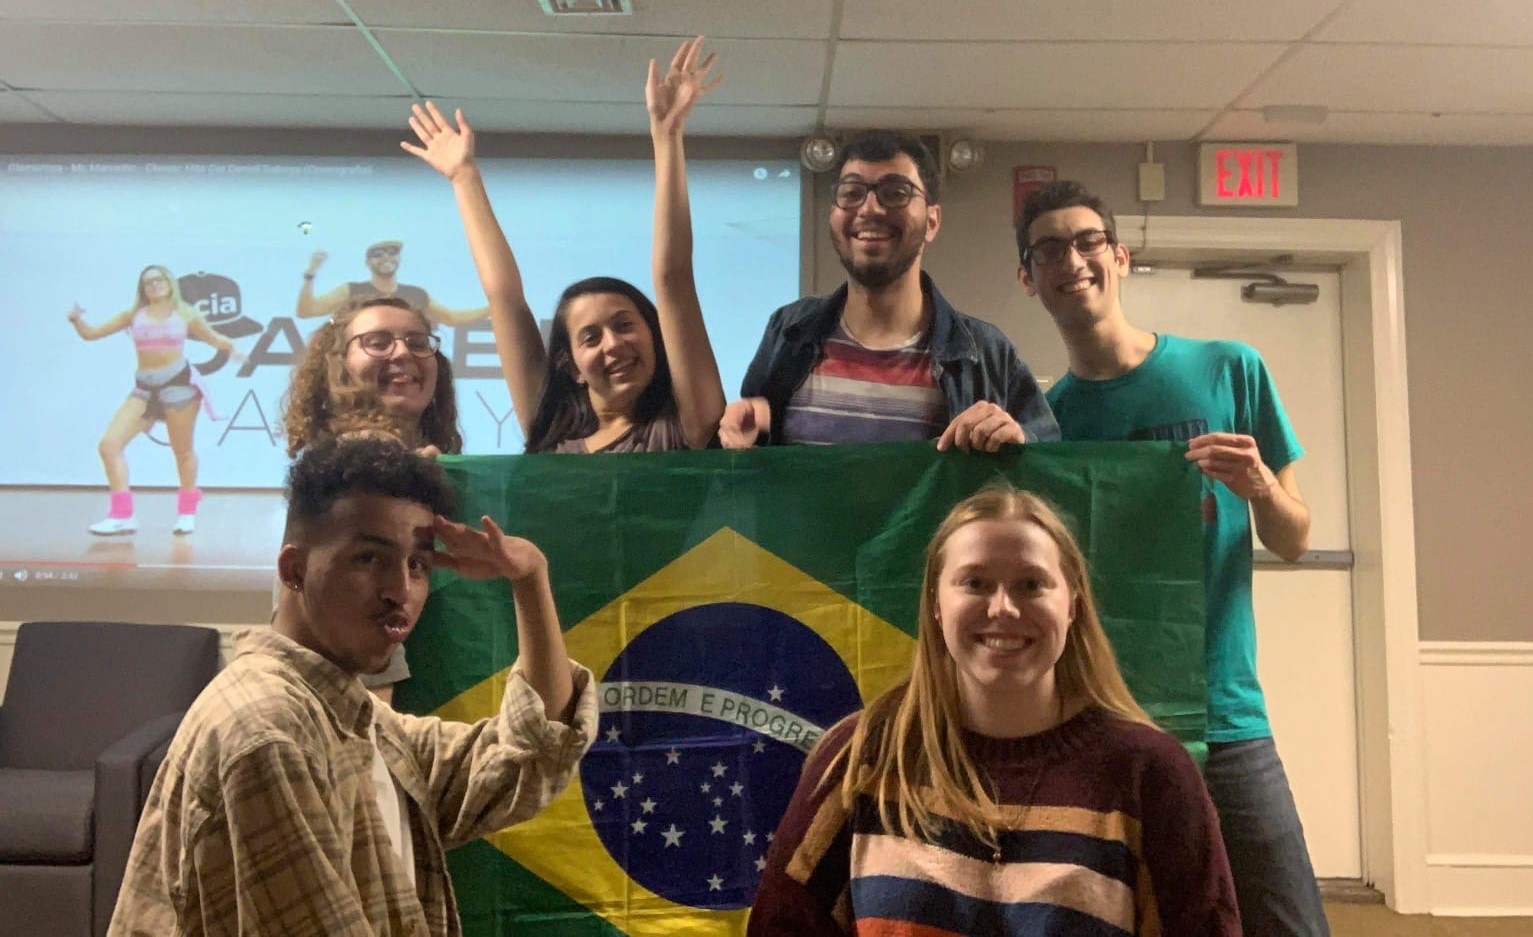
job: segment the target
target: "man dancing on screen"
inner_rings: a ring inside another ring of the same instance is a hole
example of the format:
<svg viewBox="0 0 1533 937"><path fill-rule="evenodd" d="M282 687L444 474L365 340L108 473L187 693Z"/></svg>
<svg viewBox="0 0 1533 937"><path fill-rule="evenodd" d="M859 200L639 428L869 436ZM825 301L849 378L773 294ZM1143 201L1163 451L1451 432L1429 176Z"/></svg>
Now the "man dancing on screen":
<svg viewBox="0 0 1533 937"><path fill-rule="evenodd" d="M396 240L385 240L374 243L366 249L365 262L370 272L370 279L344 283L318 296L314 295L314 283L317 272L328 257L327 251L314 252L303 276L296 311L297 318L312 318L332 315L350 300L383 296L400 298L421 311L432 321L445 326L465 324L481 319L488 313L486 307L458 310L449 309L433 299L423 287L398 283L397 274L403 242Z"/></svg>

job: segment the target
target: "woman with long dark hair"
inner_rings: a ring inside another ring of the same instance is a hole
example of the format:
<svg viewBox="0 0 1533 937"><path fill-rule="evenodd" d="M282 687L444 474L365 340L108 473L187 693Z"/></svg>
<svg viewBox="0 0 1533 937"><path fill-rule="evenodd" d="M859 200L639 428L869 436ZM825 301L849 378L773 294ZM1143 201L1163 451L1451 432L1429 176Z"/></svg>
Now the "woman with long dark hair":
<svg viewBox="0 0 1533 937"><path fill-rule="evenodd" d="M657 168L653 262L657 303L626 281L602 276L583 280L565 290L556 308L547 349L525 295L517 263L491 206L474 155L474 135L460 110L452 123L431 103L415 107L410 123L421 144L402 143L402 147L437 169L452 183L470 247L488 302L496 343L514 409L531 452L617 452L702 448L713 438L726 400L702 316L692 268L692 237L683 148L684 124L694 105L718 83L707 79L714 56L700 59L702 37L684 42L663 76L652 60L645 91Z"/></svg>

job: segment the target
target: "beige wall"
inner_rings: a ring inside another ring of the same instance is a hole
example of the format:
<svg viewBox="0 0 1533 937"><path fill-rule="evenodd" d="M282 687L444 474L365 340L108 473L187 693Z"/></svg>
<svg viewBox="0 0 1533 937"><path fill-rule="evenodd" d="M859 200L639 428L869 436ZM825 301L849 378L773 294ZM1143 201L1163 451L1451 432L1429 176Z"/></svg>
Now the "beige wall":
<svg viewBox="0 0 1533 937"><path fill-rule="evenodd" d="M1529 298L1526 228L1533 217L1533 148L1300 146L1300 207L1273 211L1277 217L1396 219L1402 221L1413 453L1420 632L1422 640L1495 641L1532 640L1533 576L1528 575L1523 543L1533 528L1533 487L1524 478L1533 462L1533 368L1526 360L1533 347L1533 302ZM1039 304L1022 298L1014 280L1017 257L1010 227L1012 166L1052 164L1063 178L1080 178L1123 216L1141 213L1135 190L1141 145L990 145L986 166L971 175L946 179L943 228L925 263L941 290L959 309L991 319L1008 332L1039 371L1057 373L1064 356ZM1153 205L1149 243L1154 243L1154 215L1218 214L1196 207L1196 147L1184 144L1159 144L1156 157L1167 167L1167 201ZM829 179L819 178L814 191L816 284L823 291L841 282L842 272L824 234ZM1130 247L1140 243L1136 227L1119 232ZM1124 301L1132 318L1131 281Z"/></svg>
<svg viewBox="0 0 1533 937"><path fill-rule="evenodd" d="M1533 639L1525 610L1533 607L1533 578L1523 574L1521 547L1533 514L1533 488L1520 478L1533 461L1533 369L1522 360L1533 346L1533 305L1524 295L1523 230L1533 211L1533 149L1304 146L1300 148L1301 206L1276 212L1283 217L1400 219L1404 234L1405 300L1408 329L1421 636L1425 640L1509 641ZM1126 216L1139 213L1133 186L1143 149L1137 145L991 145L987 164L971 176L949 178L943 197L945 225L925 264L954 305L1002 325L1036 366L1057 368L1063 354L1039 307L1023 300L1014 280L1016 260L1010 225L1010 168L1018 164L1054 165L1062 176L1081 178ZM225 152L337 155L396 155L398 135L304 131L177 131L12 125L0 128L0 150L12 152ZM0 620L101 615L167 621L244 622L261 619L261 595L202 593L171 598L129 593L84 593L0 589ZM480 147L486 155L642 157L649 153L646 139L491 136ZM806 202L806 282L823 292L842 282L842 272L823 234L829 179L818 177ZM1167 201L1152 207L1156 214L1195 215L1195 147L1162 143L1156 155L1167 164ZM694 141L693 158L783 158L795 153L796 141ZM1137 245L1137 230L1125 230L1125 241Z"/></svg>

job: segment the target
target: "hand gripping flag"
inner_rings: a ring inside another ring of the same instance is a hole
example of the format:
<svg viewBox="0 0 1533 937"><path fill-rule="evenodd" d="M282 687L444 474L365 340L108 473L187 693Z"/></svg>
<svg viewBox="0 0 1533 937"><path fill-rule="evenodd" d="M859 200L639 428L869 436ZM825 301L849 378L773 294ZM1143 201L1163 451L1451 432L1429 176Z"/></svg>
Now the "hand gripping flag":
<svg viewBox="0 0 1533 937"><path fill-rule="evenodd" d="M600 680L601 733L569 789L536 819L454 851L449 862L467 934L740 934L768 848L808 751L823 731L903 678L911 655L925 544L953 504L998 479L1044 495L1069 518L1087 554L1099 603L1129 684L1151 714L1190 745L1201 742L1204 706L1201 480L1178 446L1164 443L1036 444L991 456L935 452L931 444L889 444L602 456L443 457L462 498L461 517L493 516L509 532L534 540L547 556L569 652ZM408 648L414 676L399 688L400 708L470 721L495 711L517 647L511 604L503 583L472 582L444 572L434 576L432 597Z"/></svg>

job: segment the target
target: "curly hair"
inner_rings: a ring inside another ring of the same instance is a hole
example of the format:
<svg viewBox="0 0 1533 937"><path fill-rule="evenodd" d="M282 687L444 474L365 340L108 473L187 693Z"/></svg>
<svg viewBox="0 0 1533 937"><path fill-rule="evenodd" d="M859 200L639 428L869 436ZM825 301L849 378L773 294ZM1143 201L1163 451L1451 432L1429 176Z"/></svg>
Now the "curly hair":
<svg viewBox="0 0 1533 937"><path fill-rule="evenodd" d="M323 438L307 447L289 469L285 488L288 504L284 541L300 540L312 532L314 523L324 518L337 501L352 494L369 494L412 501L429 509L434 514L450 516L456 507L454 493L437 461L416 454L394 437Z"/></svg>
<svg viewBox="0 0 1533 937"><path fill-rule="evenodd" d="M365 309L382 306L404 309L415 315L428 332L432 327L422 311L396 296L351 299L314 333L298 365L293 369L290 387L284 398L282 424L290 458L322 438L369 431L392 434L412 448L430 444L444 453L461 453L463 441L458 425L455 389L450 361L437 350L437 379L432 400L417 421L385 410L373 389L355 385L344 367L344 353L350 323Z"/></svg>

